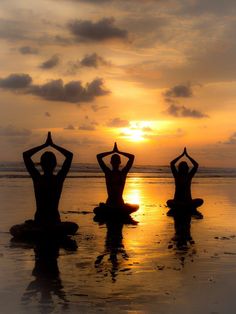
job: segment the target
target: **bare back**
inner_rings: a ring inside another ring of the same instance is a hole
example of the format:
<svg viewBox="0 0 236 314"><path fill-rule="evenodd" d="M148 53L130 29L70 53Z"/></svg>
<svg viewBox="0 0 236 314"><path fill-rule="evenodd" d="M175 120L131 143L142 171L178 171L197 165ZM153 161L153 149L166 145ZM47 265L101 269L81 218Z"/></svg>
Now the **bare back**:
<svg viewBox="0 0 236 314"><path fill-rule="evenodd" d="M177 173L176 173L174 177L175 179L175 192L174 199L178 201L190 201L192 200L191 191L191 187L192 177L190 174L184 175Z"/></svg>
<svg viewBox="0 0 236 314"><path fill-rule="evenodd" d="M122 197L125 185L127 174L125 171L121 170L112 170L108 169L110 170L106 170L105 175L107 192L108 194L107 204L112 205L123 205L124 201Z"/></svg>
<svg viewBox="0 0 236 314"><path fill-rule="evenodd" d="M105 175L107 192L108 196L106 203L110 206L116 207L117 206L124 206L124 201L122 197L125 185L127 175L133 164L134 160L134 155L124 152L119 151L115 142L113 150L108 152L101 153L97 155L97 159L100 166ZM128 160L126 164L121 171L119 168L120 164L120 158L117 154L125 156ZM103 160L104 156L105 157L109 155L113 155L111 159L112 170L107 166Z"/></svg>
<svg viewBox="0 0 236 314"><path fill-rule="evenodd" d="M53 223L60 222L60 215L58 210L59 202L62 190L64 179L57 175L53 175L47 176L39 174L37 177L32 178L33 180L35 195L36 202L36 206L35 221L38 223Z"/></svg>
<svg viewBox="0 0 236 314"><path fill-rule="evenodd" d="M23 158L27 169L33 181L36 203L35 222L41 224L50 224L60 222L60 215L58 210L59 202L62 190L63 183L70 168L73 156L71 152L53 143L50 132L48 132L47 139L45 143L41 145L28 150L23 153ZM49 146L50 146L66 157L59 171L55 176L53 172L56 166L56 158L54 154L50 152L45 152L41 157L41 166L43 170L44 174L41 174L36 167L31 157L38 152Z"/></svg>

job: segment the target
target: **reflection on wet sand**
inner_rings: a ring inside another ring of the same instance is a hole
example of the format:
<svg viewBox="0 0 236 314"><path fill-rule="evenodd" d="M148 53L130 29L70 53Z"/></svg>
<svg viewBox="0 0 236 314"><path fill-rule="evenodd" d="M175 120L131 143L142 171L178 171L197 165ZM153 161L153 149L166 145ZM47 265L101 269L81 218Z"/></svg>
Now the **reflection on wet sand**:
<svg viewBox="0 0 236 314"><path fill-rule="evenodd" d="M174 223L175 235L173 239L176 243L177 247L182 248L180 247L187 246L188 242L191 244L195 243L194 242L191 235L191 211L189 210L185 211L187 212L181 213L176 213L174 216Z"/></svg>
<svg viewBox="0 0 236 314"><path fill-rule="evenodd" d="M166 216L166 200L172 198L173 186L172 178L159 179L153 178L135 178L135 184L131 184L132 178L128 182L124 197L125 201L140 203L140 209L132 215L139 221L138 226L116 226L119 235L112 239L112 225L108 233L105 224L100 228L92 221L92 215L77 215L83 211L91 212L91 208L100 200L105 198L104 183L101 178L69 179L61 206L66 212L61 214L63 219L79 222L81 230L76 236L80 249L74 254L64 254L63 250L59 250L60 257L57 258L60 274L54 276L57 286L64 286L59 289L66 294L65 298L70 301L68 313L106 313L119 312L156 313L157 309L161 313L189 313L193 314L214 312L229 313L229 307L234 308L234 302L236 235L235 225L236 213L236 199L232 197L236 187L236 179L214 178L209 179L199 178L193 186L193 194L202 197L205 201L203 209L204 220L196 220L192 218L189 230L196 244L187 241L187 245L177 248L176 241L170 240L177 234L184 234L174 224L174 218ZM0 297L2 313L40 313L38 307L41 294L43 275L31 276L34 265L33 249L10 249L8 245L9 235L1 232L0 261L1 270L0 275L1 282ZM8 226L22 219L23 212L27 218L32 210L33 199L24 198L21 204L22 195L26 195L31 183L26 180L3 182L0 192L6 195L2 200L2 206L5 210L0 211L2 224L1 231L8 230ZM36 281L37 287L41 286L25 306L19 303L20 298L31 291L26 289L31 281ZM54 313L60 313L64 302L54 293L51 285L50 293L54 303ZM94 265L97 256L101 256L101 261L97 260L96 269ZM10 195L14 195L13 204L9 203ZM47 278L47 286L55 280ZM112 281L111 271L115 276L116 283ZM222 286L225 292L222 299Z"/></svg>
<svg viewBox="0 0 236 314"><path fill-rule="evenodd" d="M35 279L31 281L27 287L25 292L23 295L21 300L23 305L27 305L37 300L38 304L38 308L43 312L50 313L55 309L55 304L59 303L56 299L54 302L54 297L57 297L61 305L62 309L68 308L69 304L65 293L63 289L63 285L60 277L60 273L58 265L58 261L59 253L60 248L71 251L77 251L77 246L76 241L68 237L67 237L62 240L58 241L47 239L42 239L36 243L31 243L31 248L34 248L35 260L35 264L32 273ZM15 242L12 239L14 247L19 246L23 244Z"/></svg>
<svg viewBox="0 0 236 314"><path fill-rule="evenodd" d="M173 238L169 245L169 249L174 248L177 260L179 260L181 268L185 267L185 263L189 258L192 263L194 260L194 256L196 253L196 251L194 247L195 242L192 237L191 232L191 210L187 208L187 209L175 213L173 217L174 223L174 227L175 233Z"/></svg>
<svg viewBox="0 0 236 314"><path fill-rule="evenodd" d="M97 256L95 263L95 267L98 272L103 272L104 277L110 274L112 279L112 282L116 282L117 277L122 265L122 260L128 260L129 258L124 246L123 241L123 236L122 232L124 224L137 225L137 221L134 221L130 216L126 218L126 221L107 221L106 224L107 231L105 241L105 248L103 253ZM108 263L103 259L108 256Z"/></svg>

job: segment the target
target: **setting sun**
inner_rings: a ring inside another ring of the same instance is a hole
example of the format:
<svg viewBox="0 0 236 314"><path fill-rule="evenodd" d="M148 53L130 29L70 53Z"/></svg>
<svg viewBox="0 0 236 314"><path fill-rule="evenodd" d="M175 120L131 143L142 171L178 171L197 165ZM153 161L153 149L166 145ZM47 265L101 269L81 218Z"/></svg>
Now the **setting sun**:
<svg viewBox="0 0 236 314"><path fill-rule="evenodd" d="M144 137L144 132L142 130L138 129L133 129L125 128L121 134L121 137L124 138L129 141L134 142L139 142L147 140Z"/></svg>
<svg viewBox="0 0 236 314"><path fill-rule="evenodd" d="M157 136L167 132L168 131L167 126L169 126L169 122L167 121L130 121L129 123L129 127L127 127L119 129L119 136L124 139L130 142L141 142L148 141Z"/></svg>

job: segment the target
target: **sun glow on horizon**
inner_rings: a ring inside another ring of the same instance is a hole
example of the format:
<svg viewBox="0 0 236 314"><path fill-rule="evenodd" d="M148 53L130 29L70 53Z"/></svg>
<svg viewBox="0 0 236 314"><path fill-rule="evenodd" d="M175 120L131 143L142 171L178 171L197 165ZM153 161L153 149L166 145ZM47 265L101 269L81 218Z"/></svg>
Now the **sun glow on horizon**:
<svg viewBox="0 0 236 314"><path fill-rule="evenodd" d="M134 129L124 128L121 134L120 134L122 138L123 138L129 141L134 142L139 142L144 141L146 140L144 136L145 135L143 131L142 130Z"/></svg>
<svg viewBox="0 0 236 314"><path fill-rule="evenodd" d="M169 124L169 121L130 121L129 126L124 128L119 129L119 136L124 139L130 142L136 142L136 143L140 142L149 141L154 137L158 137L158 135L164 132Z"/></svg>

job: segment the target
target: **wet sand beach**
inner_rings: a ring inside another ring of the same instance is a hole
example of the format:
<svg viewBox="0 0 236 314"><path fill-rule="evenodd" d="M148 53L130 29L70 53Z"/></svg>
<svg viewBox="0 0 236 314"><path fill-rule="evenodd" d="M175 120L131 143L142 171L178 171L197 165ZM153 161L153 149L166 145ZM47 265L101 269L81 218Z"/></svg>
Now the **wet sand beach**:
<svg viewBox="0 0 236 314"><path fill-rule="evenodd" d="M104 179L100 177L68 178L65 183L60 206L62 220L74 221L79 224L79 230L74 239L77 243L77 250L56 247L54 252L49 253L42 248L36 248L29 244L12 242L8 231L10 226L21 222L32 217L34 212L34 197L32 183L29 178L1 178L0 197L1 201L0 218L0 305L1 313L165 313L235 313L236 300L234 290L236 279L236 193L236 178L225 177L201 178L194 179L193 188L193 196L204 198L204 204L200 209L204 216L203 220L192 220L191 232L194 242L183 249L178 249L172 239L175 233L173 219L166 216L166 200L172 198L174 187L172 178L150 178L132 174L127 180L124 198L127 202L140 204L140 208L132 217L139 223L135 225L100 225L93 221L93 208L106 198Z"/></svg>

